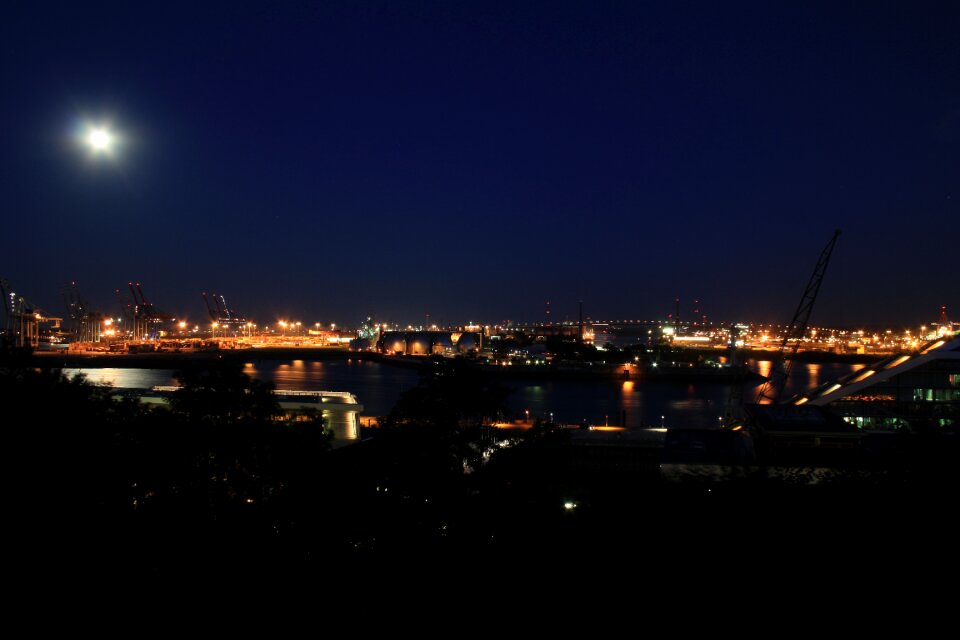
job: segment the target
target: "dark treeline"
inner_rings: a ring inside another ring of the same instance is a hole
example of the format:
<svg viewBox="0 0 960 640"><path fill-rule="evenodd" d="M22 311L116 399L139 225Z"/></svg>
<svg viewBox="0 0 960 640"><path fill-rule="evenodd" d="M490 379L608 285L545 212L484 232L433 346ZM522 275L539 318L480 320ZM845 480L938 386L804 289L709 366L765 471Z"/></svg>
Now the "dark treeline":
<svg viewBox="0 0 960 640"><path fill-rule="evenodd" d="M495 383L478 379L476 372L455 368L434 370L421 385L405 394L374 439L335 450L319 415L284 416L271 393L271 384L251 379L234 363L184 369L176 374L182 387L166 406L113 397L110 389L57 371L30 368L25 356L7 352L0 370L0 399L7 411L6 446L35 561L56 570L76 565L136 577L176 573L263 574L295 572L372 559L401 558L412 551L459 553L476 544L499 543L497 518L482 515L481 484L495 475L479 473L497 440L480 423L502 411L507 392Z"/></svg>

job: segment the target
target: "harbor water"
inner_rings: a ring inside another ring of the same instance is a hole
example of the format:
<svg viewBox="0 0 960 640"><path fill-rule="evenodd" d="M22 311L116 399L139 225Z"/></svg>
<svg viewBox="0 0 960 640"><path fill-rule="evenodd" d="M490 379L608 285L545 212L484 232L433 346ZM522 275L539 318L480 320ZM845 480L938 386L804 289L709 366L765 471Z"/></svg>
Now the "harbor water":
<svg viewBox="0 0 960 640"><path fill-rule="evenodd" d="M538 418L564 423L588 423L594 425L621 425L630 428L653 427L716 427L724 412L730 389L729 385L715 382L680 383L674 382L642 382L630 380L528 380L508 379L502 383L511 390L508 402L511 419ZM244 371L252 377L273 382L278 389L324 391L347 391L355 395L364 407L364 416L386 416L403 392L416 386L420 378L415 370L359 358L347 360L264 360L246 363ZM175 384L175 371L166 369L107 368L64 369L69 376L81 372L92 382L110 384L118 388L148 388L158 385ZM796 363L784 392L787 396L807 390L856 370L865 365L828 363ZM748 362L761 375L769 374L772 363L764 360ZM745 389L743 397L748 402L754 397L760 385L751 385Z"/></svg>

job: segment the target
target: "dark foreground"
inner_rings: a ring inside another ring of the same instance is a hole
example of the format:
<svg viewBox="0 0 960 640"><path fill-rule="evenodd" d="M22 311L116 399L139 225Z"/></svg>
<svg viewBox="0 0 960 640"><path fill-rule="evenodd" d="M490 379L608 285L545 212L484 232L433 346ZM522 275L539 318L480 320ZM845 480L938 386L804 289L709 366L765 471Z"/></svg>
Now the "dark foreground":
<svg viewBox="0 0 960 640"><path fill-rule="evenodd" d="M933 444L883 474L842 476L824 486L809 486L759 479L674 485L660 478L660 449L577 446L565 430L544 426L517 435L457 425L465 415L483 415L490 407L465 405L456 390L460 382L435 382L405 396L384 427L361 443L334 450L318 421L279 422L262 385L232 371L186 374L184 393L170 410L145 409L135 403L117 402L96 388L49 373L4 368L1 398L14 420L5 423L10 505L6 526L14 542L13 566L28 584L84 580L93 574L115 586L146 583L348 579L362 582L387 573L400 580L434 570L466 580L562 574L614 576L646 585L707 575L719 584L729 579L776 574L786 581L794 572L871 571L921 563L952 571L958 558L953 532L957 493L955 452ZM495 404L501 392L493 383L483 396Z"/></svg>
<svg viewBox="0 0 960 640"><path fill-rule="evenodd" d="M810 562L849 567L924 562L945 568L958 560L951 533L955 525L956 487L934 481L851 482L812 487L748 481L673 485L658 478L656 453L644 464L623 469L599 467L593 457L586 466L560 434L546 432L499 453L483 468L468 477L420 434L380 434L371 441L295 461L307 468L291 471L273 494L259 486L252 503L229 488L219 496L216 487L168 487L169 496L146 496L147 505L111 504L93 493L61 495L32 504L39 527L26 560L44 575L97 573L125 583L175 579L323 579L335 576L374 575L393 566L416 572L437 569L476 572L528 570L533 567L577 573L615 574L628 568L675 577L691 572L765 571L777 566L790 571Z"/></svg>

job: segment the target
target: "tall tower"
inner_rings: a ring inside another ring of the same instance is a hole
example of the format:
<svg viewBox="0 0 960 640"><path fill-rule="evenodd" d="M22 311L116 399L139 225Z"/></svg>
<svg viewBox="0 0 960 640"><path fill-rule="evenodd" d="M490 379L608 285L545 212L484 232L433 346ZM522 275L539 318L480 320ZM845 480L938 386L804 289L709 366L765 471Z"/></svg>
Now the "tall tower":
<svg viewBox="0 0 960 640"><path fill-rule="evenodd" d="M579 342L583 343L583 321L582 304L582 300L581 300L578 307L579 311Z"/></svg>

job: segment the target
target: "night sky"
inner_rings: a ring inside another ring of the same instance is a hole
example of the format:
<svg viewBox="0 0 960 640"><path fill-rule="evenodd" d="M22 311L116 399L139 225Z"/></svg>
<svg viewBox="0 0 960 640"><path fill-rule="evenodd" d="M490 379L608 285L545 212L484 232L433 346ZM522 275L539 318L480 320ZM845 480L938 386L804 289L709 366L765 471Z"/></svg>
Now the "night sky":
<svg viewBox="0 0 960 640"><path fill-rule="evenodd" d="M399 322L542 320L545 300L552 301L553 319L575 318L578 299L592 318L664 318L679 296L687 314L695 297L712 320L789 320L820 251L836 227L843 230L813 318L816 324L929 323L942 303L960 317L960 34L960 2L547 2L287 2L280 8L250 3L72 3L7 1L0 8L0 208L3 224L0 272L18 291L54 315L65 314L59 287L75 279L85 297L113 313L120 311L112 290L137 279L156 306L179 317L205 321L201 291L224 293L232 306L263 323L282 318L355 324L368 314ZM94 158L73 139L86 122L109 123L122 139L111 158Z"/></svg>

